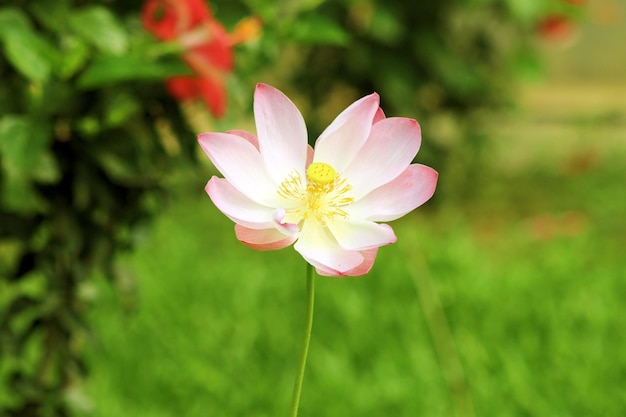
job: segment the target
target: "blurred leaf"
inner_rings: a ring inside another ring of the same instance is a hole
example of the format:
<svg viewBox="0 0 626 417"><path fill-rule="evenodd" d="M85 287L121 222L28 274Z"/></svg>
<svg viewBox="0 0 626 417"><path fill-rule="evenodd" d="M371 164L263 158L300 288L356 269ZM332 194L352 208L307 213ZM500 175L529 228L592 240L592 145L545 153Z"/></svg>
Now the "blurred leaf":
<svg viewBox="0 0 626 417"><path fill-rule="evenodd" d="M31 177L38 182L43 183L54 183L58 182L61 176L57 161L50 152L47 150L40 154L34 168L31 173Z"/></svg>
<svg viewBox="0 0 626 417"><path fill-rule="evenodd" d="M22 177L7 176L3 179L0 197L4 207L11 211L26 213L39 212L43 211L45 208L45 203L37 194L33 188L31 183Z"/></svg>
<svg viewBox="0 0 626 417"><path fill-rule="evenodd" d="M60 77L65 79L70 77L84 65L90 54L90 50L87 45L91 38L87 39L83 36L79 36L70 29L67 24L67 16L71 14L69 7L66 0L62 1L46 2L37 2L30 5L30 9L38 21L46 28L58 34L59 42L59 49L64 59L58 60L56 70Z"/></svg>
<svg viewBox="0 0 626 417"><path fill-rule="evenodd" d="M0 155L2 158L4 170L9 174L17 177L30 178L36 173L38 169L37 165L42 161L42 158L49 142L52 138L50 132L45 125L22 116L8 115L0 118Z"/></svg>
<svg viewBox="0 0 626 417"><path fill-rule="evenodd" d="M119 155L106 149L102 149L97 155L98 162L110 178L122 183L129 184L134 182L139 178L138 173L138 167L134 165L132 161L127 160Z"/></svg>
<svg viewBox="0 0 626 417"><path fill-rule="evenodd" d="M53 1L43 1L31 2L28 7L35 17L43 26L52 31L61 34L67 33L68 29L67 22L67 17L70 12L68 2L67 0L57 0Z"/></svg>
<svg viewBox="0 0 626 417"><path fill-rule="evenodd" d="M404 25L404 23L400 17L395 15L388 7L384 7L381 3L381 7L377 8L376 12L372 14L372 19L369 25L369 31L373 38L387 44L394 44L400 41L407 31L407 29Z"/></svg>
<svg viewBox="0 0 626 417"><path fill-rule="evenodd" d="M306 43L317 44L326 44L331 45L344 46L348 44L350 40L350 35L336 22L322 15L316 14L306 16L302 16L294 25L292 29L291 36L292 40Z"/></svg>
<svg viewBox="0 0 626 417"><path fill-rule="evenodd" d="M543 0L506 0L506 5L513 16L521 21L532 22L545 11L546 3L551 3Z"/></svg>
<svg viewBox="0 0 626 417"><path fill-rule="evenodd" d="M91 64L78 80L78 86L82 88L95 88L110 84L115 82L137 80L161 80L172 76L190 73L190 70L186 67L182 61L161 62L149 61L146 57L138 56L118 56L108 55L100 58Z"/></svg>
<svg viewBox="0 0 626 417"><path fill-rule="evenodd" d="M72 76L85 65L90 54L90 51L86 44L75 37L71 36L68 36L63 38L60 45L63 54L63 58L60 62L57 71L60 77L65 79Z"/></svg>
<svg viewBox="0 0 626 417"><path fill-rule="evenodd" d="M28 19L20 10L12 8L4 8L0 10L0 38L3 38L6 33L17 30L26 30L30 27Z"/></svg>
<svg viewBox="0 0 626 417"><path fill-rule="evenodd" d="M109 103L107 103L107 108L104 117L104 121L107 126L112 127L120 126L141 109L140 103L133 97L129 94L116 94L111 98Z"/></svg>
<svg viewBox="0 0 626 417"><path fill-rule="evenodd" d="M3 42L5 55L8 61L24 76L33 81L43 82L47 80L50 74L53 63L57 57L54 48L50 45L34 31L31 28L28 19L19 11L12 9L5 9L0 12L0 37Z"/></svg>
<svg viewBox="0 0 626 417"><path fill-rule="evenodd" d="M44 208L44 204L36 193L30 179L40 180L47 182L52 182L58 179L59 173L55 162L47 152L47 145L51 137L45 126L21 116L8 115L0 118L0 156L2 160L2 168L6 174L3 179L2 188L2 198L5 205L10 209L18 211L39 211Z"/></svg>
<svg viewBox="0 0 626 417"><path fill-rule="evenodd" d="M92 6L73 13L69 18L69 24L76 33L87 41L93 44L104 52L112 54L122 54L127 50L128 44L128 36L123 26L117 21L115 16L106 8L99 6Z"/></svg>

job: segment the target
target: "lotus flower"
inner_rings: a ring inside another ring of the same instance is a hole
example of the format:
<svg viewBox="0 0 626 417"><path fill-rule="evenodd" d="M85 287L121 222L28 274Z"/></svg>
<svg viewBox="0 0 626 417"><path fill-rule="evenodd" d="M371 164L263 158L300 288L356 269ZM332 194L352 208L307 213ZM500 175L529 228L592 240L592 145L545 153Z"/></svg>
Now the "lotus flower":
<svg viewBox="0 0 626 417"><path fill-rule="evenodd" d="M420 148L421 136L419 124L414 120L406 118L386 118L379 106L379 96L375 93L359 99L342 112L318 138L313 149L307 144L307 130L302 116L294 104L280 91L268 85L258 84L254 96L254 110L257 135L238 130L222 133L204 133L199 135L199 144L224 178L212 177L206 187L206 191L218 209L235 222L235 232L238 240L255 249L264 250L281 249L294 243L295 250L323 276L357 276L366 274L372 267L379 247L396 242L396 236L389 225L376 223L391 221L403 216L428 200L434 194L438 173L430 167L411 163Z"/></svg>

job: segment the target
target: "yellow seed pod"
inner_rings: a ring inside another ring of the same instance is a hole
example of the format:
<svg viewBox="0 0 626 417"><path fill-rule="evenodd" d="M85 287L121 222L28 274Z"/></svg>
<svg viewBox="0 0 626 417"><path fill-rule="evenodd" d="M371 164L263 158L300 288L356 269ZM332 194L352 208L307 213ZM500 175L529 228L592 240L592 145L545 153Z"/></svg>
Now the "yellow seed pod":
<svg viewBox="0 0 626 417"><path fill-rule="evenodd" d="M337 174L334 168L330 165L326 163L320 162L313 162L307 169L307 176L309 180L318 184L323 185L327 184L331 182L336 178Z"/></svg>

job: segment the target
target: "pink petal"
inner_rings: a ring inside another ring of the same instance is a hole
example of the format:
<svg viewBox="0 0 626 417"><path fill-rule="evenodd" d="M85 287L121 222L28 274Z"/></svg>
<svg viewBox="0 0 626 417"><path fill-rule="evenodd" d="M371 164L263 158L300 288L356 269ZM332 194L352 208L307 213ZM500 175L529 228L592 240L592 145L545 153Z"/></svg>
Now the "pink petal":
<svg viewBox="0 0 626 417"><path fill-rule="evenodd" d="M379 224L369 221L353 221L342 219L335 219L327 224L329 229L341 247L348 250L366 250L394 243L397 239L391 227L385 224Z"/></svg>
<svg viewBox="0 0 626 417"><path fill-rule="evenodd" d="M307 156L307 132L303 117L291 100L278 90L268 85L258 83L254 96L254 113L260 150L261 154L269 175L279 184L295 169L304 174L304 167Z"/></svg>
<svg viewBox="0 0 626 417"><path fill-rule="evenodd" d="M361 219L386 222L398 219L421 205L430 199L434 193L438 177L438 173L433 169L427 166L419 164L412 164L399 176L392 181L374 190L361 199L346 208L351 219Z"/></svg>
<svg viewBox="0 0 626 417"><path fill-rule="evenodd" d="M235 227L236 236L241 242L254 249L259 250L275 250L284 248L292 244L296 239L298 235L286 236L275 228L265 229L260 230L247 228L237 223Z"/></svg>
<svg viewBox="0 0 626 417"><path fill-rule="evenodd" d="M273 215L274 209L257 203L246 196L229 183L226 179L220 178L213 176L205 188L206 191L217 208L234 222L247 227L257 229L274 227L275 223Z"/></svg>
<svg viewBox="0 0 626 417"><path fill-rule="evenodd" d="M253 134L249 132L242 130L231 130L226 132L227 133L239 136L245 139L249 142L258 150L259 146L257 137Z"/></svg>
<svg viewBox="0 0 626 417"><path fill-rule="evenodd" d="M233 186L247 197L263 205L277 207L279 198L277 191L278 185L268 178L261 156L255 147L248 141L239 136L231 134L210 132L198 135L198 139L201 147L216 167Z"/></svg>
<svg viewBox="0 0 626 417"><path fill-rule="evenodd" d="M373 121L379 107L379 95L375 93L358 100L345 109L325 130L316 141L315 148L315 161L328 163L338 172L343 172L353 160L369 136Z"/></svg>
<svg viewBox="0 0 626 417"><path fill-rule="evenodd" d="M377 255L378 248L373 248L368 250L362 251L360 252L364 259L362 263L357 267L345 273L345 276L359 276L367 274L371 269Z"/></svg>
<svg viewBox="0 0 626 417"><path fill-rule="evenodd" d="M330 269L326 268L322 266L316 266L316 270L318 274L323 276L344 277L348 277L361 276L366 274L370 271L372 267L377 254L378 248L373 248L368 250L360 252L364 259L362 263L358 266L350 270L343 273Z"/></svg>
<svg viewBox="0 0 626 417"><path fill-rule="evenodd" d="M386 117L382 109L382 108L379 107L375 115L373 120L373 124L385 119Z"/></svg>
<svg viewBox="0 0 626 417"><path fill-rule="evenodd" d="M289 223L283 221L286 214L285 209L281 208L277 208L273 213L274 226L282 233L285 235L292 236L299 232L299 227L297 224Z"/></svg>
<svg viewBox="0 0 626 417"><path fill-rule="evenodd" d="M317 267L325 270L336 271L337 274L342 274L359 266L363 261L363 257L358 251L342 249L327 229L315 222L305 222L301 231L300 236L294 246L295 250L299 252L304 258L308 262Z"/></svg>
<svg viewBox="0 0 626 417"><path fill-rule="evenodd" d="M419 150L421 139L421 134L419 125L415 120L406 118L387 118L376 123L373 127L369 138L352 163L343 173L352 187L353 197L357 200L374 189L393 180L407 168Z"/></svg>
<svg viewBox="0 0 626 417"><path fill-rule="evenodd" d="M307 157L305 167L307 167L313 162L314 158L314 149L309 145L307 145Z"/></svg>

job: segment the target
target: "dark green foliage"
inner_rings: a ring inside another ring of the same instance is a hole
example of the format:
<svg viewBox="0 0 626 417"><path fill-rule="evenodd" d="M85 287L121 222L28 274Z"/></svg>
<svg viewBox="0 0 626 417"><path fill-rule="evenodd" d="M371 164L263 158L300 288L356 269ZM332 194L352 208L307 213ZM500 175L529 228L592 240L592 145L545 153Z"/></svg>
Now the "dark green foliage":
<svg viewBox="0 0 626 417"><path fill-rule="evenodd" d="M67 416L67 403L85 375L85 366L81 358L82 343L87 331L83 317L88 301L88 289L96 271L112 276L114 254L132 248L136 230L156 213L163 197L163 184L179 159L191 156L195 141L176 104L164 95L161 85L163 77L180 71L180 64L149 58L148 49L156 47L146 35L124 24L114 2L107 2L107 6L60 1L30 2L26 8L19 2L0 8L0 80L3 88L0 94L0 358L0 416ZM176 132L190 139L177 144L175 153L163 144L165 140L177 142L175 137L165 137L155 123L166 116ZM136 9L130 20L139 20Z"/></svg>

